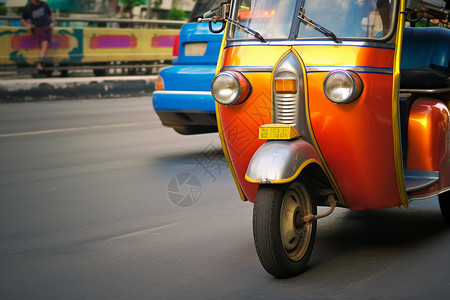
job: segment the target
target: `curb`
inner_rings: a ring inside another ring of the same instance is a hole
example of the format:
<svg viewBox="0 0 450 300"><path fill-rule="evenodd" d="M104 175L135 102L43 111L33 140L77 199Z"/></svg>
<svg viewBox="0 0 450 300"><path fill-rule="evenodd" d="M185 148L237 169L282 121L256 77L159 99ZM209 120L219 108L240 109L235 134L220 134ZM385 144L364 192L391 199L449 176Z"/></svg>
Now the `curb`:
<svg viewBox="0 0 450 300"><path fill-rule="evenodd" d="M0 103L43 101L66 100L91 99L102 99L109 98L149 96L153 93L157 76L154 75L150 76L128 76L106 77L65 78L17 79L0 80Z"/></svg>

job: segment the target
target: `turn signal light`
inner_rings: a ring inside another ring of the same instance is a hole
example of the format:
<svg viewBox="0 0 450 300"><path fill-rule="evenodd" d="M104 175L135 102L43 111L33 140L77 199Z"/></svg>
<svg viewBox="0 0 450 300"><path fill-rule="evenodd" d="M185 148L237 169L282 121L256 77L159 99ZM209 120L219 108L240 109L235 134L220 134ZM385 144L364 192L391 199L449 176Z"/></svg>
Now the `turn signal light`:
<svg viewBox="0 0 450 300"><path fill-rule="evenodd" d="M285 94L294 94L297 92L296 81L295 79L275 79L275 91L276 93Z"/></svg>
<svg viewBox="0 0 450 300"><path fill-rule="evenodd" d="M164 82L161 76L159 75L158 74L157 79L155 85L155 90L164 90Z"/></svg>

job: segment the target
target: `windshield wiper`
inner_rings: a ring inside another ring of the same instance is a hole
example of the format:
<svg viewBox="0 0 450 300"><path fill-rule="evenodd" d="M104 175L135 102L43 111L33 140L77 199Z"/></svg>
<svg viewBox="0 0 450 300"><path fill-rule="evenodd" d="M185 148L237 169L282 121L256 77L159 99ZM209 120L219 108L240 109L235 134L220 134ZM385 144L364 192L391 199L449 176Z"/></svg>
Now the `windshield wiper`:
<svg viewBox="0 0 450 300"><path fill-rule="evenodd" d="M226 21L236 26L250 34L261 41L262 43L266 43L266 41L262 36L261 34L256 31L249 28L250 27L245 26L234 20L230 18L226 18Z"/></svg>
<svg viewBox="0 0 450 300"><path fill-rule="evenodd" d="M336 36L333 32L322 26L318 24L309 18L305 15L305 8L301 6L298 18L302 21L308 25L310 25L314 28L323 33L323 34L332 38L334 42L338 43L342 43L342 41L338 38Z"/></svg>

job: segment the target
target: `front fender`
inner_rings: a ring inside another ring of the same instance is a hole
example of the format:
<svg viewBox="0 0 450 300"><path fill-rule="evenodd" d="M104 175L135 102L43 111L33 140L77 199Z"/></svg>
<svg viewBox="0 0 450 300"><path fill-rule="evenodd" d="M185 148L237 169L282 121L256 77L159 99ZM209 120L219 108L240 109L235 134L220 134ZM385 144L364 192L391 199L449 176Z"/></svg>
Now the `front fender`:
<svg viewBox="0 0 450 300"><path fill-rule="evenodd" d="M316 163L323 169L319 156L312 145L302 139L285 141L269 141L259 147L253 156L249 164L245 177L247 181L260 184L278 184L290 182L297 178L303 169L308 165L312 163Z"/></svg>

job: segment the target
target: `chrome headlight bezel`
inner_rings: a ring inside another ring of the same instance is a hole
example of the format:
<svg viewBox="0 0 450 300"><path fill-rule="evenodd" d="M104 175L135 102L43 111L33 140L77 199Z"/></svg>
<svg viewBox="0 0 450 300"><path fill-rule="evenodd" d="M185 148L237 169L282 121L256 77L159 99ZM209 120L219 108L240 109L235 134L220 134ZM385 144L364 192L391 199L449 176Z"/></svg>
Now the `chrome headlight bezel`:
<svg viewBox="0 0 450 300"><path fill-rule="evenodd" d="M337 104L345 104L350 103L358 99L362 92L364 87L363 83L361 79L356 72L348 70L335 70L326 75L324 80L323 87L324 92L326 97L331 101Z"/></svg>
<svg viewBox="0 0 450 300"><path fill-rule="evenodd" d="M249 96L251 94L252 88L250 83L247 79L242 73L235 71L224 71L217 74L214 78L211 84L211 89L212 95L217 102L221 104L226 106L235 104L235 105L243 103Z"/></svg>

